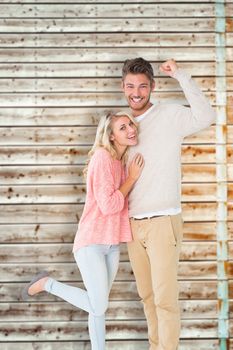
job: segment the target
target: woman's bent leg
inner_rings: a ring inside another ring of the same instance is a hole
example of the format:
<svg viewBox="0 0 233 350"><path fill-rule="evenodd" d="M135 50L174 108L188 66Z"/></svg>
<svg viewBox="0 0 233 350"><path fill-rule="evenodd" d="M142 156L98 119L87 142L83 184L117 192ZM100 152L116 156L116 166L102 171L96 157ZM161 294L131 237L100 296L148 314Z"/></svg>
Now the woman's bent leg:
<svg viewBox="0 0 233 350"><path fill-rule="evenodd" d="M75 254L75 258L81 273L86 290L67 285L50 278L48 280L45 285L45 290L50 293L55 295L63 299L71 304L88 312L89 314L89 330L92 347L92 350L103 350L105 347L105 312L108 306L109 286L108 270L105 256L109 246L103 245L94 245L81 248Z"/></svg>
<svg viewBox="0 0 233 350"><path fill-rule="evenodd" d="M74 306L86 311L88 313L92 311L87 293L87 291L80 288L75 287L59 282L56 280L52 278L48 278L47 282L45 284L44 289L49 293L57 296L61 298Z"/></svg>

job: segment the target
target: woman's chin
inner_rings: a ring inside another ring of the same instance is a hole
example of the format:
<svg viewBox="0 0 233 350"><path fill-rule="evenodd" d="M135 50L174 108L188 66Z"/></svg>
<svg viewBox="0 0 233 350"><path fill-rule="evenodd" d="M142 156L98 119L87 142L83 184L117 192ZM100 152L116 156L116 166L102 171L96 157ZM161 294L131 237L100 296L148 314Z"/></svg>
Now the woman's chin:
<svg viewBox="0 0 233 350"><path fill-rule="evenodd" d="M138 141L138 140L135 139L135 140L130 141L129 146L133 146L137 145Z"/></svg>

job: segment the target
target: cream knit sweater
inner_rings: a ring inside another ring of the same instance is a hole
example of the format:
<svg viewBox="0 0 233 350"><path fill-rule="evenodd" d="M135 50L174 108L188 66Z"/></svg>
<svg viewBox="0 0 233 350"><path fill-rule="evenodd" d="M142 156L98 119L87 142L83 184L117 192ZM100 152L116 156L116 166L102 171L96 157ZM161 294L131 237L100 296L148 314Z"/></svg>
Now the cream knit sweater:
<svg viewBox="0 0 233 350"><path fill-rule="evenodd" d="M145 165L142 174L130 194L129 199L129 213L130 217L150 212L155 212L172 208L179 208L181 199L181 145L184 138L185 137L208 127L214 122L216 117L215 112L198 86L185 71L178 69L173 77L178 80L189 103L190 108L177 104L162 104L152 105L140 118L144 117L139 123L139 142L137 146L130 147L129 154L129 162L135 153L140 152L143 156L145 160Z"/></svg>

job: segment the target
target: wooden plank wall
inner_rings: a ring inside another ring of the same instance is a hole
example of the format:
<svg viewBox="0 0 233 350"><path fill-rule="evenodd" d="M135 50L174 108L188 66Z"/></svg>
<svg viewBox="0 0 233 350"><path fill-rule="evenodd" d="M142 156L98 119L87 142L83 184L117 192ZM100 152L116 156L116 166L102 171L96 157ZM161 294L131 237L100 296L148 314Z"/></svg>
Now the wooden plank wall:
<svg viewBox="0 0 233 350"><path fill-rule="evenodd" d="M216 108L216 84L222 77L216 74L216 3L210 0L182 1L169 0L159 1L97 1L91 0L66 2L62 0L1 0L0 5L0 183L0 241L0 348L8 350L89 349L86 314L51 296L45 294L33 299L30 303L22 303L19 299L20 288L39 270L47 268L56 279L75 285L81 285L80 277L71 252L73 240L85 197L85 188L82 177L83 165L89 148L93 140L99 116L110 108L125 109L126 104L120 89L121 63L127 58L142 56L153 63L157 85L153 97L154 101L160 99L166 102L186 102L178 84L159 73L158 67L161 62L172 57L191 73ZM182 315L181 350L205 350L218 349L218 319L216 218L219 198L216 177L215 130L215 126L185 140L182 153L183 171L183 190L184 240L179 271L181 291L180 300ZM136 291L135 284L125 247L122 247L120 268L111 293L110 306L107 315L107 349L148 350L145 318ZM229 332L233 338L233 88L233 2L228 0L225 4L226 22L226 39L227 123L224 128L227 134L228 220L228 253L227 276L229 287ZM228 347L233 350L233 339Z"/></svg>

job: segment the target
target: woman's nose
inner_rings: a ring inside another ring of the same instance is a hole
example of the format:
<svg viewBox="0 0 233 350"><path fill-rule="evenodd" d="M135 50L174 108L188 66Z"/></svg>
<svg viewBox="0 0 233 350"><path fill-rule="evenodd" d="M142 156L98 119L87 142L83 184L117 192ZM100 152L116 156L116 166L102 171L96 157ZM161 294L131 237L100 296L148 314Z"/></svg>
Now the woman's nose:
<svg viewBox="0 0 233 350"><path fill-rule="evenodd" d="M130 132L135 131L135 126L129 125L128 131Z"/></svg>

